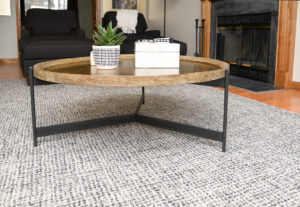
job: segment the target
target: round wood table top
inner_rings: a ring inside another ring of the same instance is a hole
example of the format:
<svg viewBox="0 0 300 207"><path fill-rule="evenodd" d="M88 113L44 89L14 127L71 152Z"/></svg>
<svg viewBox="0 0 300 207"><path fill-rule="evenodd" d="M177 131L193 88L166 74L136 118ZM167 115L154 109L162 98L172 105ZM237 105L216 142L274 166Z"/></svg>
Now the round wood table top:
<svg viewBox="0 0 300 207"><path fill-rule="evenodd" d="M229 64L218 60L197 57L181 56L180 59L180 69L135 69L135 55L121 55L119 67L113 70L102 70L90 65L90 57L73 58L56 60L41 63L34 65L34 76L39 79L50 82L87 86L137 86L141 87L146 86L163 86L205 82L219 79L225 77L225 70L229 70Z"/></svg>

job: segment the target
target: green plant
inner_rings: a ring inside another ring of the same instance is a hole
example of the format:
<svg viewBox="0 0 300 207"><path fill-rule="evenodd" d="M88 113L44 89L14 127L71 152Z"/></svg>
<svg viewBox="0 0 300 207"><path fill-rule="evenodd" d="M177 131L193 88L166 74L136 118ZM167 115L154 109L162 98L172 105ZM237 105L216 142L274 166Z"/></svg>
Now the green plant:
<svg viewBox="0 0 300 207"><path fill-rule="evenodd" d="M117 34L117 27L112 28L112 22L110 22L107 27L106 29L100 25L98 23L96 26L96 31L94 31L93 38L95 45L101 46L105 46L105 45L109 46L116 45L121 45L126 38L126 37L123 32Z"/></svg>

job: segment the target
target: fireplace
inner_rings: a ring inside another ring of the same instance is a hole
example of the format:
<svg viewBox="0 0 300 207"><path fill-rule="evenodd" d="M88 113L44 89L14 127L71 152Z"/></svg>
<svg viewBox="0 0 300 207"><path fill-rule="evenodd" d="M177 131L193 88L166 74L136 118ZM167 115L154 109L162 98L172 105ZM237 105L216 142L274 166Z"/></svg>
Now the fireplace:
<svg viewBox="0 0 300 207"><path fill-rule="evenodd" d="M217 19L217 40L216 59L223 60L229 62L231 65L231 74L233 74L250 78L263 81L268 82L269 60L270 35L271 21L271 16L270 12L265 14L253 14L247 15L225 16L219 16Z"/></svg>
<svg viewBox="0 0 300 207"><path fill-rule="evenodd" d="M231 74L274 84L275 74L277 35L278 13L278 1L274 0L245 0L241 1L237 0L219 0L217 1L213 1L212 10L212 21L211 44L211 56L217 59L230 63L231 67Z"/></svg>

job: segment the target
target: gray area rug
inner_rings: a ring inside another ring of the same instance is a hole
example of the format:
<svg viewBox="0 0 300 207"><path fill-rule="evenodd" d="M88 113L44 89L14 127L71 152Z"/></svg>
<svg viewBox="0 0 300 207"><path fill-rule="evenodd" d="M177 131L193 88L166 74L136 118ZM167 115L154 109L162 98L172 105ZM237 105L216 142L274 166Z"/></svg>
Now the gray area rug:
<svg viewBox="0 0 300 207"><path fill-rule="evenodd" d="M0 81L0 206L181 206L300 206L300 116L283 110L235 95L230 94L228 140L228 152L222 153L220 143L191 136L134 123L123 125L57 135L39 139L39 146L33 149L29 89L23 80ZM141 88L100 88L60 85L36 86L37 106L37 121L39 126L76 121L134 112L141 94ZM218 89L196 85L182 85L184 86L146 88L146 105L142 107L141 113L148 115L220 130L222 125L223 92Z"/></svg>

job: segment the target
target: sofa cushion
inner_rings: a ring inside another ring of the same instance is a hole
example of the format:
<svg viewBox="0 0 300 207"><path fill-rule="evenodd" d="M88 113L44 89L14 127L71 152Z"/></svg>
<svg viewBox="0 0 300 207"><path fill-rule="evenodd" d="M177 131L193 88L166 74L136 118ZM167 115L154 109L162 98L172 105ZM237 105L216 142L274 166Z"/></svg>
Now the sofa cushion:
<svg viewBox="0 0 300 207"><path fill-rule="evenodd" d="M83 37L70 35L56 36L58 35L52 35L50 36L32 36L27 38L23 38L19 40L19 47L20 51L24 51L23 50L26 44L37 41L44 41L49 40L53 41L57 39L58 40L78 40L76 39L87 40Z"/></svg>
<svg viewBox="0 0 300 207"><path fill-rule="evenodd" d="M121 46L120 50L121 54L134 54L135 50L135 44L132 42L124 42Z"/></svg>
<svg viewBox="0 0 300 207"><path fill-rule="evenodd" d="M187 53L187 44L184 42L176 40L173 40L174 43L180 44L180 55L185 56Z"/></svg>
<svg viewBox="0 0 300 207"><path fill-rule="evenodd" d="M77 18L75 12L70 10L60 10L40 9L30 9L27 11L26 20L26 28L32 31L32 35L36 36L37 35L70 35L72 31L72 30L77 29Z"/></svg>
<svg viewBox="0 0 300 207"><path fill-rule="evenodd" d="M88 56L92 48L92 43L85 39L74 36L51 36L49 37L45 36L40 37L34 37L27 39L22 43L23 53L23 59L53 59L64 58L75 57Z"/></svg>

